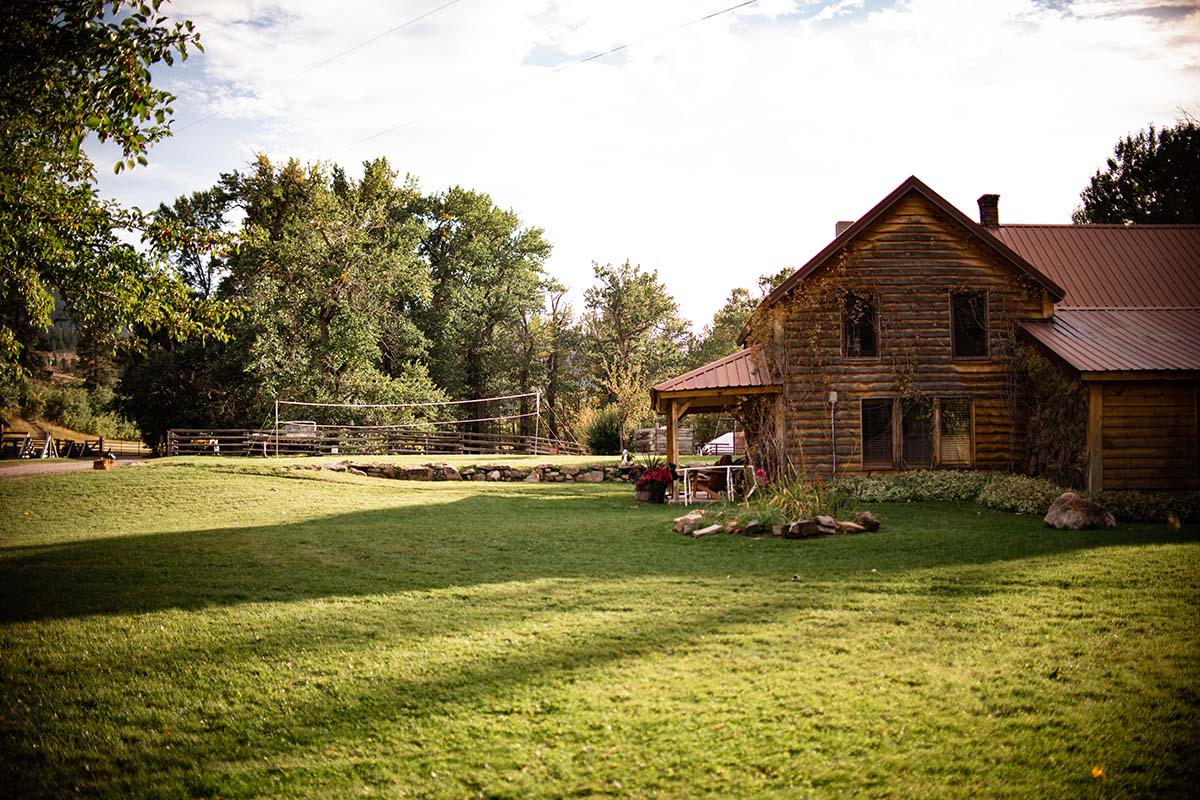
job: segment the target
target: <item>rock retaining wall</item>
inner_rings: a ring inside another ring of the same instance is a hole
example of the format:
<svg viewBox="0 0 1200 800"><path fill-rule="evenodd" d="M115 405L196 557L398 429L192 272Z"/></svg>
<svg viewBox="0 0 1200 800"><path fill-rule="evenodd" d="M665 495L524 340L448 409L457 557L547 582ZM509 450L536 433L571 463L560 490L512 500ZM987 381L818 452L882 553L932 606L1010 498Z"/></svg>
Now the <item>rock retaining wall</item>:
<svg viewBox="0 0 1200 800"><path fill-rule="evenodd" d="M581 466L544 464L528 467L508 465L477 465L457 467L444 463L432 463L419 465L362 463L346 460L310 468L322 469L393 480L517 482L573 482L578 483L631 482L635 473L633 468L599 464Z"/></svg>

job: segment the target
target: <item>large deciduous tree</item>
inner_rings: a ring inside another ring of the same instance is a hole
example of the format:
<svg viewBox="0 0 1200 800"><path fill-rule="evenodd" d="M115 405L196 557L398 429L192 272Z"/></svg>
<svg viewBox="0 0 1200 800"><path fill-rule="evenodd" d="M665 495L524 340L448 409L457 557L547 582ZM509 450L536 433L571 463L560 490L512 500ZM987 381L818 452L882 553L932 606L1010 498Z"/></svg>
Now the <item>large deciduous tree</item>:
<svg viewBox="0 0 1200 800"><path fill-rule="evenodd" d="M1082 205L1073 213L1073 221L1078 224L1091 223L1138 224L1200 224L1200 123L1189 115L1175 126L1157 129L1153 126L1118 141L1113 156L1109 158L1105 169L1097 171L1081 194Z"/></svg>
<svg viewBox="0 0 1200 800"><path fill-rule="evenodd" d="M246 367L263 396L334 402L393 402L436 394L422 367L412 365L423 353L424 344L415 329L397 331L400 310L429 295L427 269L414 254L421 226L411 211L417 192L411 184L399 184L384 159L366 163L361 181L350 180L338 167L329 174L319 166L304 168L293 160L278 169L262 156L249 174L226 176L222 182L226 192L245 206L244 244L230 260L225 290L237 296L245 307L245 324L240 335L250 342Z"/></svg>
<svg viewBox="0 0 1200 800"><path fill-rule="evenodd" d="M519 344L520 338L529 335L529 318L541 309L543 301L543 265L551 250L540 228L524 226L515 212L498 208L487 194L455 187L426 199L421 210L425 229L418 249L428 265L432 287L426 301L414 309L414 320L429 342L428 366L433 379L453 396L468 399L484 398L507 389L528 387L531 377L525 370L530 352ZM479 404L471 410L476 418L489 416L488 404Z"/></svg>
<svg viewBox="0 0 1200 800"><path fill-rule="evenodd" d="M161 2L10 0L0 5L0 213L0 378L16 378L24 352L50 321L56 292L75 321L97 344L115 345L119 331L134 327L161 331L174 337L219 334L225 310L220 303L199 302L166 266L126 243L123 232L147 229L148 221L138 212L98 198L94 166L81 145L90 134L122 151L118 169L144 162L149 146L169 134L172 94L151 85L151 65L185 57L200 41L190 22L170 22L158 12Z"/></svg>
<svg viewBox="0 0 1200 800"><path fill-rule="evenodd" d="M659 280L656 271L646 271L628 261L618 266L593 264L596 283L585 292L587 342L591 382L601 391L598 400L617 406L624 435L630 434L633 427L654 420L646 389L685 365L691 345L691 336L686 323L679 315L677 303Z"/></svg>

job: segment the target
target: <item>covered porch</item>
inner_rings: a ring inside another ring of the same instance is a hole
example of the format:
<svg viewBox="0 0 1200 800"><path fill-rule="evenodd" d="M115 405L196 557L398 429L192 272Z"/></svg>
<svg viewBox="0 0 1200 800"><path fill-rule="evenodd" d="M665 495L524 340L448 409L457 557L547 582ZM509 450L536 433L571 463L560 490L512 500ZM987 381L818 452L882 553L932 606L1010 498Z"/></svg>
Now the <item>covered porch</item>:
<svg viewBox="0 0 1200 800"><path fill-rule="evenodd" d="M688 414L719 412L731 412L746 400L766 395L778 395L783 387L774 381L764 361L750 347L653 386L650 391L653 409L665 416L667 429L666 458L670 465L679 465L678 430L680 420ZM672 486L672 501L678 500L678 486Z"/></svg>

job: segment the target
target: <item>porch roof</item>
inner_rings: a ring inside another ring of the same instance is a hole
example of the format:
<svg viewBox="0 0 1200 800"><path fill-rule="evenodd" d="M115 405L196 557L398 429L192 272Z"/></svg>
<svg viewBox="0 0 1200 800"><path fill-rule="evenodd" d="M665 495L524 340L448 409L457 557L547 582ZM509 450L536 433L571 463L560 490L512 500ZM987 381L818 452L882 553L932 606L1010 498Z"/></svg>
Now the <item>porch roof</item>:
<svg viewBox="0 0 1200 800"><path fill-rule="evenodd" d="M683 400L688 405L684 413L697 413L726 410L749 395L779 393L782 387L773 379L765 362L749 347L736 353L714 361L656 385L650 389L652 404L658 413L667 413L670 399Z"/></svg>

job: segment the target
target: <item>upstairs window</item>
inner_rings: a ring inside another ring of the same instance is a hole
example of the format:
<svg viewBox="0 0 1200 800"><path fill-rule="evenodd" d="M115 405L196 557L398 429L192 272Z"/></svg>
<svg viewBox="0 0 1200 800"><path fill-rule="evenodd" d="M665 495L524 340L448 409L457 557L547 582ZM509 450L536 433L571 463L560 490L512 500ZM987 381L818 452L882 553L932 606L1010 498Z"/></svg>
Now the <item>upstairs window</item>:
<svg viewBox="0 0 1200 800"><path fill-rule="evenodd" d="M863 399L861 405L862 462L864 468L876 467L885 468L893 468L893 444L892 425L893 399Z"/></svg>
<svg viewBox="0 0 1200 800"><path fill-rule="evenodd" d="M952 354L954 358L979 358L988 356L988 317L987 294L981 291L951 293Z"/></svg>
<svg viewBox="0 0 1200 800"><path fill-rule="evenodd" d="M872 296L866 294L846 293L842 311L843 355L847 357L875 357L879 356L878 345L878 317L875 300Z"/></svg>

